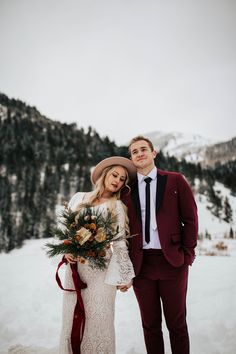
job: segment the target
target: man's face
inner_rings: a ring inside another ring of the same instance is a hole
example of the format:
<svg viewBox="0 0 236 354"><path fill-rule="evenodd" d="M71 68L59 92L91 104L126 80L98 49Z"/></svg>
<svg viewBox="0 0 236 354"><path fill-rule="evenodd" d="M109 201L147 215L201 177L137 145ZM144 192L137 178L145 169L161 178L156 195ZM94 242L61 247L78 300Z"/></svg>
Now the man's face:
<svg viewBox="0 0 236 354"><path fill-rule="evenodd" d="M154 158L155 158L157 154L155 150L151 152L151 149L148 143L144 140L139 140L131 145L130 147L131 159L135 166L138 170L141 170L154 167Z"/></svg>

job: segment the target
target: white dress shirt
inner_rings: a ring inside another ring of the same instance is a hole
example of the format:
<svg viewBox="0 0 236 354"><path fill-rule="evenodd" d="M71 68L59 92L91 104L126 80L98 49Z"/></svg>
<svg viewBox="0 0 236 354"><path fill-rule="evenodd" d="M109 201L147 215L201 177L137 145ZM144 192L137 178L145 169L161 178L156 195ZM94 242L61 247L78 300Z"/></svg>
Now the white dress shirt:
<svg viewBox="0 0 236 354"><path fill-rule="evenodd" d="M156 217L156 199L157 177L157 171L156 166L147 176L137 173L138 181L139 196L141 209L142 224L143 238L143 249L161 249L161 245L157 228ZM150 242L147 244L145 240L145 221L146 199L146 193L145 195L146 182L143 180L148 177L152 178L152 181L150 183L150 204L151 202L150 209Z"/></svg>

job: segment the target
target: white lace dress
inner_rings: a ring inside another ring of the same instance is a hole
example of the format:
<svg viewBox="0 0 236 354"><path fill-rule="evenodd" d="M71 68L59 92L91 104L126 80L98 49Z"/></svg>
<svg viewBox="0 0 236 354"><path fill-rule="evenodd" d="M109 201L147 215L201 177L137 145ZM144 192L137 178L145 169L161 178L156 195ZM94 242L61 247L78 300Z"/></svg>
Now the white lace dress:
<svg viewBox="0 0 236 354"><path fill-rule="evenodd" d="M108 254L109 262L107 269L103 271L91 268L88 264L78 264L78 271L82 280L87 284L87 288L81 290L82 297L84 303L86 320L83 340L81 346L81 354L115 354L115 348L114 311L115 307L116 285L127 284L134 276L133 266L129 258L125 240L120 240L113 243L113 251ZM71 343L71 333L73 321L74 308L76 303L76 293L64 291L63 304L63 319L59 352L61 354L72 354ZM125 213L120 201L116 201L116 209L118 218L119 232L120 235L125 232ZM82 200L84 193L76 193L69 203L71 210L75 210L77 206ZM64 288L74 288L72 279L70 266L67 265ZM107 211L107 202L93 208L100 208L105 214Z"/></svg>

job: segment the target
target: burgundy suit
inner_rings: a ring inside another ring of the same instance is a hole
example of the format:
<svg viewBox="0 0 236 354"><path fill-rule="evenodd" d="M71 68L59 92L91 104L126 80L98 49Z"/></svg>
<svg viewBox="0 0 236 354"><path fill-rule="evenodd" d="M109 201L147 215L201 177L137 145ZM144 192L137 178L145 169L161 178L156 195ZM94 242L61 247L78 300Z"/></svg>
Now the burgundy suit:
<svg viewBox="0 0 236 354"><path fill-rule="evenodd" d="M157 168L156 216L157 226L162 250L143 250L142 222L137 179L132 183L130 194L124 193L122 199L128 208L131 235L136 235L130 239L130 257L133 263L136 276L134 280L134 290L140 307L146 347L148 354L164 354L164 346L161 325L163 309L167 326L169 331L171 346L173 354L189 354L189 341L186 320L186 296L188 272L188 265L192 265L195 255L194 248L196 248L198 227L197 216L197 209L193 194L186 179L179 173L163 171Z"/></svg>

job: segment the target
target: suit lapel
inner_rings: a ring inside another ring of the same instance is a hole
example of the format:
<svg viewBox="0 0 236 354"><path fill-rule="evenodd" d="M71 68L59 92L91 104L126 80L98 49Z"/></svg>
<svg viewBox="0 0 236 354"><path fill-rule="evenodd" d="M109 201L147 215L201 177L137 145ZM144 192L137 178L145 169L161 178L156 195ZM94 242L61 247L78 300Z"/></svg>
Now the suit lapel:
<svg viewBox="0 0 236 354"><path fill-rule="evenodd" d="M166 185L167 179L167 175L165 175L159 174L157 171L157 182L156 199L156 213L157 213L161 205L163 198Z"/></svg>
<svg viewBox="0 0 236 354"><path fill-rule="evenodd" d="M134 206L135 206L135 210L140 221L141 223L141 209L139 197L138 184L138 180L136 180L132 186L131 191L131 196Z"/></svg>

